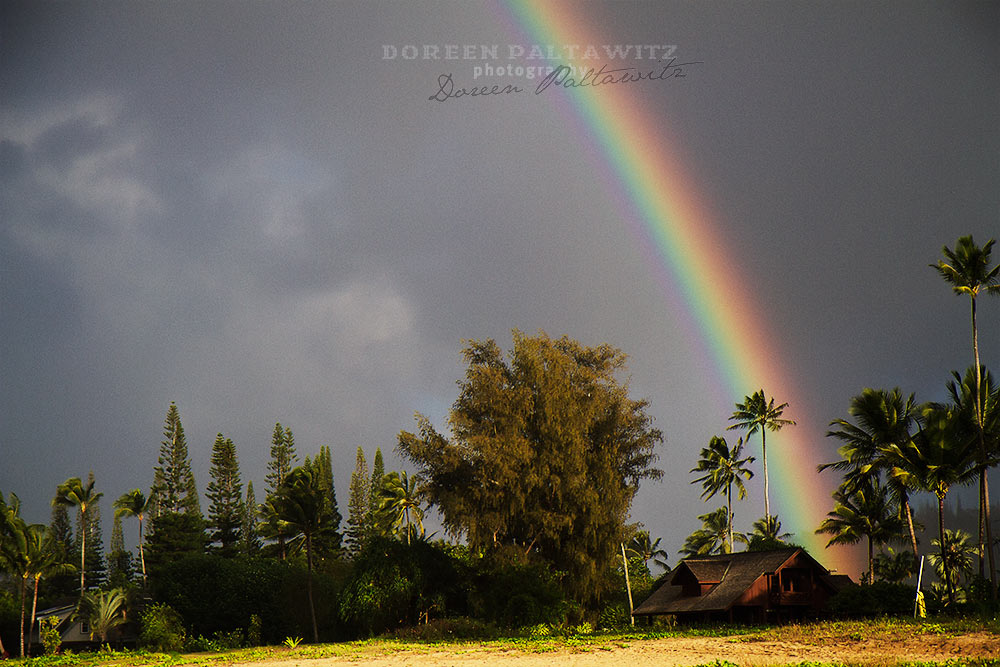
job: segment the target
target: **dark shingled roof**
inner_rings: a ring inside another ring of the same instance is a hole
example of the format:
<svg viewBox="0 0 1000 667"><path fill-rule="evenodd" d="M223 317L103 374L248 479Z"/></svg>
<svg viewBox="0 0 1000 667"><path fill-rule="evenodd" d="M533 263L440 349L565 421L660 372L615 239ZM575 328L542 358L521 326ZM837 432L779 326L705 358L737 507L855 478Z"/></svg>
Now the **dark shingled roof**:
<svg viewBox="0 0 1000 667"><path fill-rule="evenodd" d="M813 561L823 574L828 571L798 547L772 551L731 553L712 556L698 556L681 561L670 580L658 589L634 611L634 615L646 615L694 612L727 611L749 589L758 578L768 573L773 573L799 552ZM703 583L719 582L705 594L697 596L682 597L682 586L674 584L679 571L686 567Z"/></svg>

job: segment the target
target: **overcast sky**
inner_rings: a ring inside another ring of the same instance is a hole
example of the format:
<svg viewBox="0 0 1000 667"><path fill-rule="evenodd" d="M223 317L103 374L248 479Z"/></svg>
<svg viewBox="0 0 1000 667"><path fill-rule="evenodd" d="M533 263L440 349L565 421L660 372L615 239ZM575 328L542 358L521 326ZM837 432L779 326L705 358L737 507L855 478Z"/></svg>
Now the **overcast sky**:
<svg viewBox="0 0 1000 667"><path fill-rule="evenodd" d="M693 361L701 347L679 323L684 305L668 295L591 153L593 142L555 96L631 95L668 127L685 170L710 206L716 228L738 251L737 261L801 396L777 398L820 418L807 438L835 450L822 433L864 386L901 387L921 400L942 399L949 372L971 364L968 308L928 266L965 233L982 243L1000 233L1000 6L995 3L849 2L642 2L575 5L600 44L676 44L677 56L700 63L683 82L646 82L612 88L430 101L444 72L463 85L538 83L509 77L472 78L483 60L403 59L404 46L485 44L533 46L504 3L274 2L6 2L0 8L0 491L20 494L29 519L47 522L56 484L92 469L107 499L151 483L167 407L177 401L202 494L217 431L235 440L243 473L261 495L274 422L293 428L300 457L331 445L342 512L357 446L383 449L390 470L406 465L392 450L418 410L442 425L462 371L462 340L492 338L509 349L511 328L616 345L628 354L632 394L646 399L667 440L660 452L665 480L644 485L632 511L671 551L671 560L708 507L689 483L699 449L723 429L737 395L720 398ZM1000 360L1000 298L980 306L982 361L995 368ZM744 526L763 513L755 504L738 508Z"/></svg>

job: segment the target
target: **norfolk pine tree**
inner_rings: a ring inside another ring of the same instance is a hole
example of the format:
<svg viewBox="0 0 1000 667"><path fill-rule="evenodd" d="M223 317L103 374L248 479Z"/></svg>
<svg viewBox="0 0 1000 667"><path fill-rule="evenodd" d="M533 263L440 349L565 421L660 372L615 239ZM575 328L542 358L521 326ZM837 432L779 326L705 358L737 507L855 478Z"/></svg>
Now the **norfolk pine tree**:
<svg viewBox="0 0 1000 667"><path fill-rule="evenodd" d="M210 536L212 542L219 544L219 553L224 556L235 555L236 547L240 534L241 523L243 516L242 486L235 446L232 440L219 433L213 445L210 474L211 478L206 495L210 502L209 510L208 525L213 530Z"/></svg>
<svg viewBox="0 0 1000 667"><path fill-rule="evenodd" d="M154 470L154 484L152 489L155 505L151 528L147 535L150 568L154 568L170 556L203 552L205 545L204 521L201 511L184 431L176 404L172 402L166 415L158 463Z"/></svg>
<svg viewBox="0 0 1000 667"><path fill-rule="evenodd" d="M370 513L371 489L367 464L363 449L358 446L356 458L356 465L351 477L349 492L349 507L347 535L347 548L350 555L355 556L360 552L367 531L369 527L367 520Z"/></svg>

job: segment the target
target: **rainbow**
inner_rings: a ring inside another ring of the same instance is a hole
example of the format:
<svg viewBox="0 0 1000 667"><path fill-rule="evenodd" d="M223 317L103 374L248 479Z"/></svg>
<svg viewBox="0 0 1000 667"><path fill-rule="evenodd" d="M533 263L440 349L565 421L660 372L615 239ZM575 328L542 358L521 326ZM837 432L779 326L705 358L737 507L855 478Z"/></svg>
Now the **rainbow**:
<svg viewBox="0 0 1000 667"><path fill-rule="evenodd" d="M826 539L813 533L831 506L832 479L819 477L815 466L830 454L820 451L827 425L811 418L792 377L782 365L779 343L760 314L756 298L739 272L738 257L728 246L711 210L689 173L685 172L682 147L672 139L668 119L652 113L638 102L633 91L648 85L675 85L671 82L644 81L601 88L564 89L551 86L542 94L571 118L583 141L588 142L598 166L609 173L606 183L621 206L623 222L629 226L664 290L679 297L682 320L687 323L695 345L701 345L709 360L707 370L716 373L720 404L731 406L762 387L779 402L789 402L785 416L796 420L797 425L768 435L772 510L781 517L785 529L830 567L856 575L865 568L849 549L825 550ZM499 13L526 45L604 44L608 41L586 23L587 12L568 3L508 0ZM725 425L730 412L720 415L719 429ZM594 60L575 62L594 66ZM751 444L759 443L759 436L752 437Z"/></svg>

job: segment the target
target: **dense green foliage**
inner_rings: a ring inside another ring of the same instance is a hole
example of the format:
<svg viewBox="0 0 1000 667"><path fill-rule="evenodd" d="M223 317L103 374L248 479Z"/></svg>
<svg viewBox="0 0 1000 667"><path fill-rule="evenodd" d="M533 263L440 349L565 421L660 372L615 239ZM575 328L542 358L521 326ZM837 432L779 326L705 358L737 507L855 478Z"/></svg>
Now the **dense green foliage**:
<svg viewBox="0 0 1000 667"><path fill-rule="evenodd" d="M259 618L258 632L265 643L278 644L286 636L300 634L311 625L306 589L308 574L303 564L267 558L224 558L200 553L173 560L155 580L153 592L155 599L167 604L178 613L193 635L213 636L217 634L253 628L253 615ZM320 638L328 640L341 638L336 616L339 573L334 573L315 572L313 585Z"/></svg>
<svg viewBox="0 0 1000 667"><path fill-rule="evenodd" d="M495 341L470 341L463 352L468 367L449 417L452 439L438 433L427 418L419 417L419 433L400 432L398 449L418 467L428 500L442 511L445 529L452 535L463 536L474 551L482 553L508 547L543 560L564 574L561 581L565 591L582 602L596 599L607 586L606 573L625 534L625 523L632 500L642 480L659 478L654 449L664 438L646 413L647 403L628 398L628 388L614 378L625 366L625 354L607 344L588 348L566 337L554 341L543 333L531 338L515 330L512 350L506 359Z"/></svg>

